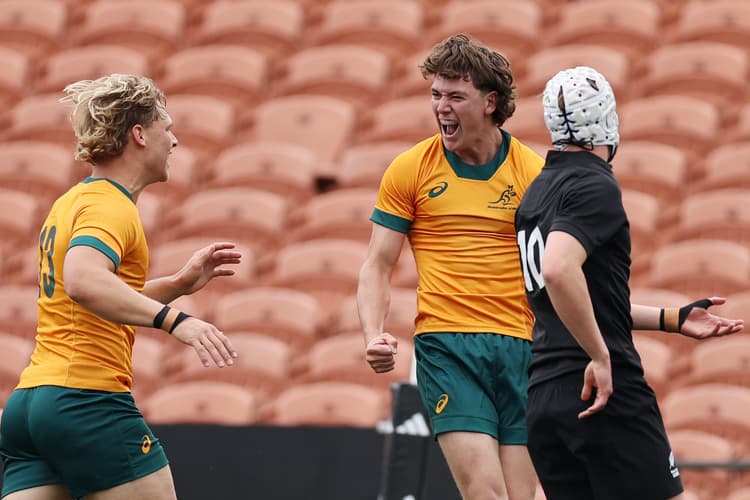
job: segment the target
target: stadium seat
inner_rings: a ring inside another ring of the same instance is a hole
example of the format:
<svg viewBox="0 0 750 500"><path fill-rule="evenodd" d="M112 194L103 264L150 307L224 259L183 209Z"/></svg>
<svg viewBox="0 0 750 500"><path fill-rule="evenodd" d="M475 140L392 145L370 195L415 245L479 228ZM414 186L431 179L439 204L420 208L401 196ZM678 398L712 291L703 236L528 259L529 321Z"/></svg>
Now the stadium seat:
<svg viewBox="0 0 750 500"><path fill-rule="evenodd" d="M651 286L672 289L692 297L711 296L725 296L746 289L750 278L750 249L736 242L711 239L695 239L661 245L653 254L651 269Z"/></svg>
<svg viewBox="0 0 750 500"><path fill-rule="evenodd" d="M0 47L0 65L4 70L0 75L0 104L6 109L18 102L22 97L28 94L31 83L32 65L29 56L19 51L6 48Z"/></svg>
<svg viewBox="0 0 750 500"><path fill-rule="evenodd" d="M334 44L325 46L309 47L288 57L285 66L285 75L277 87L282 95L301 94L324 95L344 99L361 108L374 106L385 98L390 76L390 63L387 54L371 48L353 45Z"/></svg>
<svg viewBox="0 0 750 500"><path fill-rule="evenodd" d="M674 200L679 200L683 195L687 181L688 165L685 153L677 147L655 142L635 140L629 140L621 144L612 163L614 174L623 189L630 189L646 193L659 198L665 206Z"/></svg>
<svg viewBox="0 0 750 500"><path fill-rule="evenodd" d="M391 384L409 380L413 352L412 343L409 337L399 339L398 352L396 356L396 364L394 369L388 373L377 374L371 369L365 359L365 344L362 334L358 331L354 332L350 331L319 340L308 351L304 362L306 369L298 378L300 383L306 383L328 381L344 381L380 389L388 389Z"/></svg>
<svg viewBox="0 0 750 500"><path fill-rule="evenodd" d="M720 106L725 113L733 111L736 103L744 101L746 97L746 81L749 63L747 52L737 47L722 43L695 41L660 46L647 56L647 72L641 80L643 86L639 93L643 95L668 94L686 95L701 98ZM715 91L720 88L720 92Z"/></svg>
<svg viewBox="0 0 750 500"><path fill-rule="evenodd" d="M254 140L261 141L287 142L309 148L316 153L321 163L329 164L335 160L351 139L356 123L356 114L353 106L342 99L326 96L300 95L269 99L257 107L256 114Z"/></svg>
<svg viewBox="0 0 750 500"><path fill-rule="evenodd" d="M205 95L226 101L238 107L256 105L267 97L271 70L268 57L261 52L247 47L231 45L205 45L190 47L165 57L163 64L163 74L161 86L167 95L180 94L188 94Z"/></svg>
<svg viewBox="0 0 750 500"><path fill-rule="evenodd" d="M677 241L696 238L705 238L730 241L740 243L750 249L750 207L747 202L750 198L750 188L727 188L693 193L685 197L680 206L679 222L670 235L672 241Z"/></svg>
<svg viewBox="0 0 750 500"><path fill-rule="evenodd" d="M262 52L272 58L285 56L301 47L305 22L303 6L298 2L287 0L258 0L250 2L240 2L232 0L215 0L207 5L203 13L202 23L196 29L194 45L224 44L248 47Z"/></svg>
<svg viewBox="0 0 750 500"><path fill-rule="evenodd" d="M278 425L307 425L373 427L381 420L387 417L388 402L386 389L379 390L364 385L342 382L319 382L309 384L297 385L286 390L271 402L273 410L271 422Z"/></svg>
<svg viewBox="0 0 750 500"><path fill-rule="evenodd" d="M194 350L186 347L177 351L178 360L180 369L170 377L170 383L178 383L201 380L211 380L231 383L244 387L265 398L285 388L293 374L292 364L294 353L294 346L272 336L253 332L235 331L227 335L238 355L231 367L218 368L214 365L207 367L202 365Z"/></svg>
<svg viewBox="0 0 750 500"><path fill-rule="evenodd" d="M165 222L163 213L168 205L162 202L162 197L150 190L144 190L139 196L137 202L137 207L139 211L139 216L150 245L158 244L163 238L161 234L162 229Z"/></svg>
<svg viewBox="0 0 750 500"><path fill-rule="evenodd" d="M750 141L721 145L709 151L704 162L705 175L701 181L693 184L693 190L700 191L716 188L734 187L739 188L750 188ZM750 119L750 106L745 108L748 119Z"/></svg>
<svg viewBox="0 0 750 500"><path fill-rule="evenodd" d="M675 38L679 40L698 40L713 41L735 45L746 49L750 48L750 4L742 0L721 0L717 1L694 1L686 3L681 9L675 27Z"/></svg>
<svg viewBox="0 0 750 500"><path fill-rule="evenodd" d="M635 59L650 51L659 42L661 31L661 11L655 3L649 0L633 0L623 3L618 0L591 2L569 2L560 7L560 16L550 37L553 45L580 43L604 45L623 51Z"/></svg>
<svg viewBox="0 0 750 500"><path fill-rule="evenodd" d="M737 120L735 124L730 125L725 137L727 143L731 143L750 140L750 104L744 104L739 107ZM733 144L727 144L727 146L731 146ZM741 147L741 144L736 146Z"/></svg>
<svg viewBox="0 0 750 500"><path fill-rule="evenodd" d="M188 237L188 238L164 241L150 250L149 277L154 278L172 275L181 269L188 261L196 251L212 243L226 240L204 237ZM205 300L206 292L222 292L251 286L255 278L255 253L250 247L236 243L233 250L242 253L241 263L223 266L224 268L233 270L235 274L228 277L219 277L211 281L200 292L201 300Z"/></svg>
<svg viewBox="0 0 750 500"><path fill-rule="evenodd" d="M5 0L0 3L0 45L5 48L21 51L33 57L43 56L60 49L63 45L68 26L68 10L64 1L52 0Z"/></svg>
<svg viewBox="0 0 750 500"><path fill-rule="evenodd" d="M670 378L672 374L670 370L672 360L676 353L670 347L668 343L657 340L652 337L640 334L633 334L633 341L640 358L644 370L645 378L656 394L659 400L670 390Z"/></svg>
<svg viewBox="0 0 750 500"><path fill-rule="evenodd" d="M310 30L310 41L311 45L351 44L365 46L385 53L395 60L418 49L424 25L424 14L422 5L418 2L409 0L331 0L322 6L320 24Z"/></svg>
<svg viewBox="0 0 750 500"><path fill-rule="evenodd" d="M70 112L72 108L59 102L61 94L37 94L30 94L13 106L9 113L9 123L4 135L6 141L26 140L51 142L67 148L72 153L75 148L75 137L70 120Z"/></svg>
<svg viewBox="0 0 750 500"><path fill-rule="evenodd" d="M623 144L635 140L644 140L672 145L681 149L688 154L688 158L693 157L699 158L716 144L720 129L720 110L710 102L693 97L678 95L643 97L631 100L618 107L620 122L620 133Z"/></svg>
<svg viewBox="0 0 750 500"><path fill-rule="evenodd" d="M629 221L631 241L631 257L632 261L631 278L635 278L640 272L649 267L652 253L658 247L661 242L660 218L663 211L661 203L656 197L646 193L629 189L622 189L622 201Z"/></svg>
<svg viewBox="0 0 750 500"><path fill-rule="evenodd" d="M359 141L363 143L374 142L404 141L415 142L420 141L438 133L437 122L432 110L429 94L422 96L417 96L397 98L386 101L374 109L369 120L370 124L361 130L358 135Z"/></svg>
<svg viewBox="0 0 750 500"><path fill-rule="evenodd" d="M750 487L742 487L744 488L737 489L729 493L727 500L750 500Z"/></svg>
<svg viewBox="0 0 750 500"><path fill-rule="evenodd" d="M731 475L730 470L718 468L694 469L686 466L689 464L703 464L707 463L722 464L729 464L738 458L733 445L729 440L706 432L686 429L669 431L669 439L672 450L679 466L683 464L679 469L683 484L700 498L726 498L729 490Z"/></svg>
<svg viewBox="0 0 750 500"><path fill-rule="evenodd" d="M632 73L627 55L623 52L613 48L592 44L574 44L548 47L543 48L530 54L525 62L526 70L518 84L518 92L523 97L533 96L537 99L541 100L540 96L548 80L559 71L565 68L584 65L593 67L606 76L612 87L619 102L624 102L630 94L630 88L632 84L630 80Z"/></svg>
<svg viewBox="0 0 750 500"><path fill-rule="evenodd" d="M252 331L276 337L291 345L308 346L314 342L321 322L321 306L312 294L296 290L278 287L258 287L241 290L224 295L217 300L214 311L216 325L229 334L233 331Z"/></svg>
<svg viewBox="0 0 750 500"><path fill-rule="evenodd" d="M169 181L151 184L143 191L159 197L165 207L179 203L198 190L204 176L208 175L203 164L199 162L196 153L188 146L182 144L172 150L168 159L169 171Z"/></svg>
<svg viewBox="0 0 750 500"><path fill-rule="evenodd" d="M351 146L344 151L334 173L337 185L347 188L356 187L377 188L388 165L401 153L409 149L413 144L400 141L364 143Z"/></svg>
<svg viewBox="0 0 750 500"><path fill-rule="evenodd" d="M390 303L389 310L384 323L384 330L400 338L411 338L414 333L417 313L416 292L413 288L392 287L390 291ZM361 330L357 306L356 295L350 295L342 300L335 318L335 331L340 332L349 332Z"/></svg>
<svg viewBox="0 0 750 500"><path fill-rule="evenodd" d="M4 285L0 286L0 300L4 306L0 310L0 331L5 332L27 339L32 339L36 336L37 322L37 301L39 294L39 287L37 283L34 285ZM4 197L0 196L0 200Z"/></svg>
<svg viewBox="0 0 750 500"><path fill-rule="evenodd" d="M502 128L506 130L523 142L536 142L544 144L550 144L550 134L545 124L541 97L537 96L524 97L516 99L516 108L514 113L505 123Z"/></svg>
<svg viewBox="0 0 750 500"><path fill-rule="evenodd" d="M132 350L133 385L132 392L137 402L159 388L163 386L164 378L167 374L165 367L169 349L165 348L164 343L156 336L137 332Z"/></svg>
<svg viewBox="0 0 750 500"><path fill-rule="evenodd" d="M378 196L377 188L350 188L333 190L316 196L298 208L295 220L295 226L288 235L287 241L293 242L318 238L334 238L349 239L368 243L372 230L369 219Z"/></svg>
<svg viewBox="0 0 750 500"><path fill-rule="evenodd" d="M36 196L40 204L45 203L44 207L70 188L76 177L80 177L79 166L75 164L72 151L56 144L39 141L13 141L0 143L0 186L10 189L27 192Z"/></svg>
<svg viewBox="0 0 750 500"><path fill-rule="evenodd" d="M437 28L428 34L431 44L437 43L443 39L457 33L467 33L479 41L503 54L509 59L515 70L523 67L525 56L537 50L541 39L542 10L537 2L529 0L475 0L468 2L458 0L449 2L443 9Z"/></svg>
<svg viewBox="0 0 750 500"><path fill-rule="evenodd" d="M147 57L134 49L113 45L95 44L85 46L68 48L49 56L42 68L42 74L35 80L34 89L35 93L46 92L61 92L65 86L78 80L95 79L113 73L122 73L140 75L146 75L151 74Z"/></svg>
<svg viewBox="0 0 750 500"><path fill-rule="evenodd" d="M430 92L431 80L423 78L420 67L430 52L430 50L420 50L394 62L394 77L390 85L393 95L397 97L418 96L429 96Z"/></svg>
<svg viewBox="0 0 750 500"><path fill-rule="evenodd" d="M31 194L13 189L0 189L0 229L3 235L0 245L14 245L24 247L25 245L38 242L38 235L41 211L37 199Z"/></svg>
<svg viewBox="0 0 750 500"><path fill-rule="evenodd" d="M750 311L750 286L743 291L733 294L727 295L727 303L721 306L720 310L722 314L727 316L725 317L740 319L748 319L748 311Z"/></svg>
<svg viewBox="0 0 750 500"><path fill-rule="evenodd" d="M84 11L84 19L75 29L73 39L74 45L108 44L128 47L148 56L154 58L175 50L183 44L187 19L186 7L180 1L170 0L160 0L155 2L150 0L97 0L88 5Z"/></svg>
<svg viewBox="0 0 750 500"><path fill-rule="evenodd" d="M703 341L695 347L691 354L691 369L684 385L692 385L710 383L722 383L742 386L750 388L750 339L740 334L724 338L720 338ZM742 316L729 316L731 317L746 317L747 309ZM747 307L747 302L743 305Z"/></svg>
<svg viewBox="0 0 750 500"><path fill-rule="evenodd" d="M230 147L220 152L211 169L211 177L206 186L210 188L237 186L245 186L272 192L283 196L289 200L291 205L303 203L315 194L315 184L319 171L319 160L314 151L300 145L289 143L260 141L262 142L245 142Z"/></svg>
<svg viewBox="0 0 750 500"><path fill-rule="evenodd" d="M247 425L256 422L258 415L258 402L253 392L240 386L229 383L205 381L195 381L179 384L168 385L156 391L147 398L141 407L148 422L154 424L169 424L192 423L231 425Z"/></svg>
<svg viewBox="0 0 750 500"><path fill-rule="evenodd" d="M165 229L170 238L181 238L195 236L218 238L247 245L259 254L271 251L279 245L287 223L288 202L283 196L267 191L245 187L232 187L200 190L186 198L170 216L171 228Z"/></svg>
<svg viewBox="0 0 750 500"><path fill-rule="evenodd" d="M8 397L19 381L19 377L24 368L29 364L31 354L34 348L34 342L30 339L24 338L4 332L0 332L0 343L3 347L0 351L0 408L2 408Z"/></svg>
<svg viewBox="0 0 750 500"><path fill-rule="evenodd" d="M174 122L173 130L179 142L190 147L197 156L199 161L207 161L215 156L217 152L226 147L235 130L235 110L232 105L218 98L204 95L177 94L168 98L167 109Z"/></svg>

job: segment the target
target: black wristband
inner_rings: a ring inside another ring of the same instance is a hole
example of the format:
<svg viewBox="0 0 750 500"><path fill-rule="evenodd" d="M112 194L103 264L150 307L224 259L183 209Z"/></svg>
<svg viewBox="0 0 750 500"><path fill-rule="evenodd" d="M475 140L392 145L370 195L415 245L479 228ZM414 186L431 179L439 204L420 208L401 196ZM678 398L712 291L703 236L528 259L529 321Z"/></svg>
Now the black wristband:
<svg viewBox="0 0 750 500"><path fill-rule="evenodd" d="M153 328L161 329L163 322L171 308L167 305L164 306L160 311L154 318L153 323Z"/></svg>
<svg viewBox="0 0 750 500"><path fill-rule="evenodd" d="M707 298L696 301L684 306L679 309L678 324L678 331L682 326L690 312L694 307L699 307L703 309L706 309L713 305L712 301Z"/></svg>
<svg viewBox="0 0 750 500"><path fill-rule="evenodd" d="M191 316L183 312L179 312L179 313L173 324L169 330L170 335L174 330L180 323L186 319L191 317Z"/></svg>
<svg viewBox="0 0 750 500"><path fill-rule="evenodd" d="M664 331L665 331L664 312L665 312L664 308L660 308L659 319L659 330Z"/></svg>

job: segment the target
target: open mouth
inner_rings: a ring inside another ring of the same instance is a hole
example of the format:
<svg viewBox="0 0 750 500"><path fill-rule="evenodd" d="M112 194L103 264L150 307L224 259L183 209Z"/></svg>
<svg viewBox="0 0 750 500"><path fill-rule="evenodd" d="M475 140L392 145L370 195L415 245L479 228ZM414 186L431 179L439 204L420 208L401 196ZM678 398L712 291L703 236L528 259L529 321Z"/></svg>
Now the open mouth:
<svg viewBox="0 0 750 500"><path fill-rule="evenodd" d="M453 122L441 122L441 127L442 135L446 137L451 137L457 132L459 127L457 123Z"/></svg>

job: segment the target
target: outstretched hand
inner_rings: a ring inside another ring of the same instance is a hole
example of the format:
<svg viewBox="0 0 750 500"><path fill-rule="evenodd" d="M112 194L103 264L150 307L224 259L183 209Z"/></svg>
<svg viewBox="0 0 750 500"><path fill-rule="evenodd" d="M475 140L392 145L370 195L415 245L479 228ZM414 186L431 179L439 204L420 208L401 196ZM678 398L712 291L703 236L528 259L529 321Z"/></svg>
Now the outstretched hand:
<svg viewBox="0 0 750 500"><path fill-rule="evenodd" d="M712 306L724 304L727 299L720 297L711 297L705 300L705 307L701 304L693 303L694 305L687 312L684 322L682 322L679 328L679 332L683 335L697 339L722 336L736 333L742 330L744 326L744 321L740 319L729 319L712 314L707 309Z"/></svg>
<svg viewBox="0 0 750 500"><path fill-rule="evenodd" d="M228 337L221 331L211 324L194 317L189 317L177 325L172 333L178 340L185 344L193 347L196 351L203 365L207 368L212 362L221 368L233 365L233 358L237 357L237 353Z"/></svg>
<svg viewBox="0 0 750 500"><path fill-rule="evenodd" d="M369 341L366 347L365 358L373 370L377 373L384 373L393 370L395 366L395 356L397 352L398 344L397 339L388 333L382 333Z"/></svg>
<svg viewBox="0 0 750 500"><path fill-rule="evenodd" d="M578 414L579 419L585 418L604 409L610 396L613 392L613 385L610 360L606 358L606 361L590 361L585 370L584 375L584 382L581 394L581 400L586 401L590 399L594 388L596 388L596 396L593 404L583 411Z"/></svg>
<svg viewBox="0 0 750 500"><path fill-rule="evenodd" d="M239 264L241 259L241 253L231 250L236 246L232 242L216 242L197 250L177 274L177 278L183 290L183 295L191 294L201 289L211 280L216 277L234 275L236 271L222 267L228 264Z"/></svg>

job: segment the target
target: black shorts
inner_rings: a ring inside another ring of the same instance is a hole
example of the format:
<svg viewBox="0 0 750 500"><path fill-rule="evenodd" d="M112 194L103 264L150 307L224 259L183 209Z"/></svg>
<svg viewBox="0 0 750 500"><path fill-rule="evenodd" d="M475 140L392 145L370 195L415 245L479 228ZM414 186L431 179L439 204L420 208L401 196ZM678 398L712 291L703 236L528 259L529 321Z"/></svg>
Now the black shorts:
<svg viewBox="0 0 750 500"><path fill-rule="evenodd" d="M579 372L533 386L529 390L527 421L529 437L528 446L533 463L548 500L665 500L682 493L683 487L667 437L654 393L642 378L617 386L604 411L581 420L577 418L578 413L590 406L593 401L581 401L580 396L584 376Z"/></svg>

